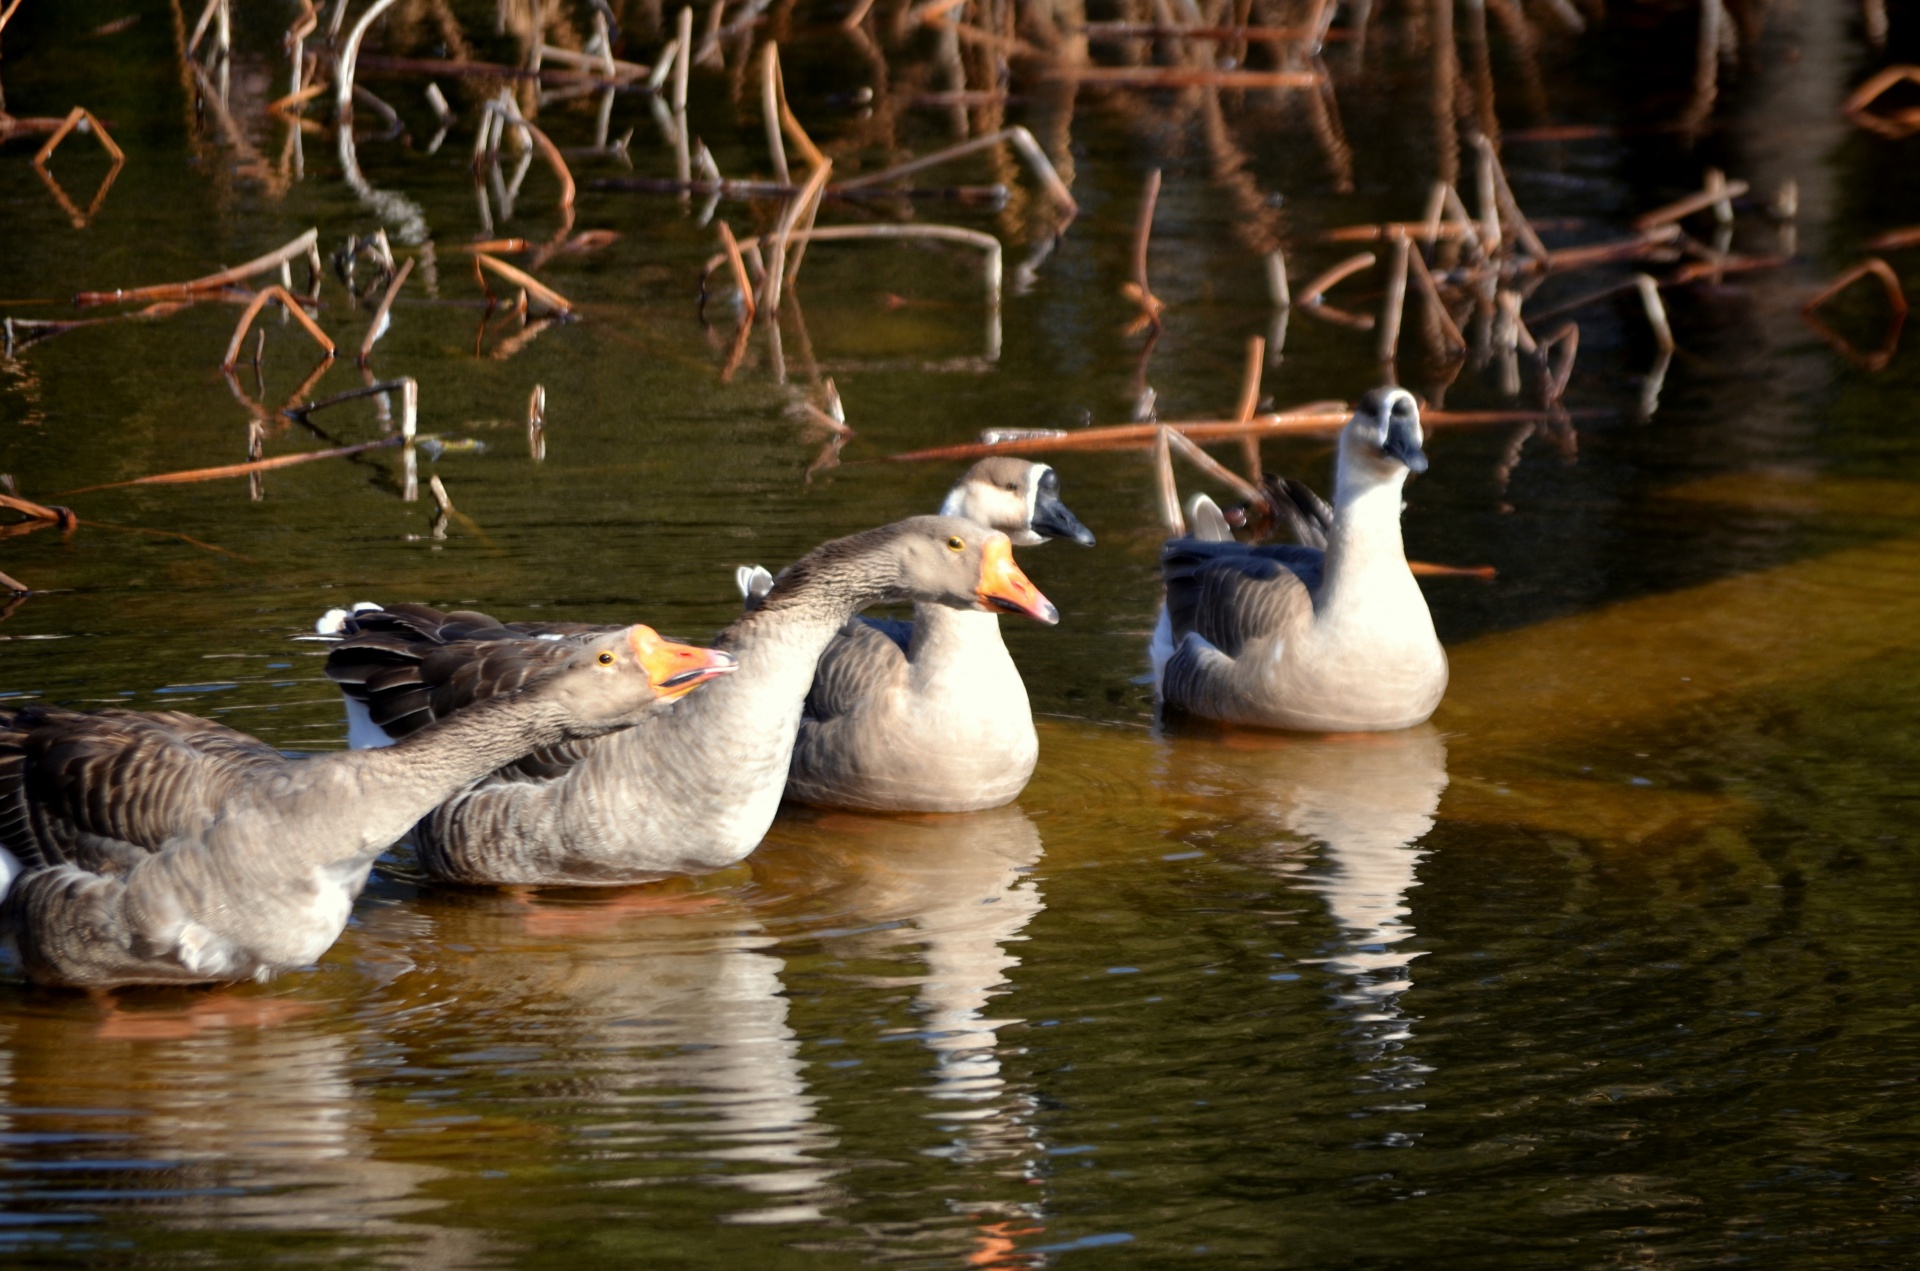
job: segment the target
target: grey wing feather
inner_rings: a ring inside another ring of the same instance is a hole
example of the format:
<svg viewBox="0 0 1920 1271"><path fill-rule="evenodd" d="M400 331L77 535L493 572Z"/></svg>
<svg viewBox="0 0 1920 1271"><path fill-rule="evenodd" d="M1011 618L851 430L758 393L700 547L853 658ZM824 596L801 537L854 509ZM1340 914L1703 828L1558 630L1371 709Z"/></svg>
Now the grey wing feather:
<svg viewBox="0 0 1920 1271"><path fill-rule="evenodd" d="M1267 497L1279 520L1285 523L1298 543L1307 547L1325 550L1333 520L1333 509L1305 484L1293 479L1267 474L1262 481Z"/></svg>
<svg viewBox="0 0 1920 1271"><path fill-rule="evenodd" d="M901 681L909 672L905 648L885 630L856 619L843 628L820 658L804 712L809 718L823 722L848 713L863 701Z"/></svg>
<svg viewBox="0 0 1920 1271"><path fill-rule="evenodd" d="M915 626L911 620L885 618L873 618L861 617L856 622L878 632L893 641L904 653L910 651Z"/></svg>
<svg viewBox="0 0 1920 1271"><path fill-rule="evenodd" d="M330 650L324 671L348 696L365 704L372 721L397 740L471 704L513 691L555 668L573 654L579 640L622 629L617 626L576 623L500 623L485 614L467 611L444 612L417 605L397 605L383 610L359 612L346 620L344 638ZM586 743L570 743L535 751L501 774L541 780L555 776L577 763Z"/></svg>
<svg viewBox="0 0 1920 1271"><path fill-rule="evenodd" d="M287 760L266 744L215 723L185 714L112 711L85 714L48 708L32 708L0 715L0 841L29 868L69 864L94 872L114 873L183 834L197 832L220 813L234 787L286 766Z"/></svg>
<svg viewBox="0 0 1920 1271"><path fill-rule="evenodd" d="M1312 616L1312 593L1319 585L1324 554L1312 549L1291 546L1251 547L1236 543L1177 538L1163 547L1162 566L1167 588L1167 613L1175 646L1193 631L1230 657L1235 656L1249 639L1282 633Z"/></svg>

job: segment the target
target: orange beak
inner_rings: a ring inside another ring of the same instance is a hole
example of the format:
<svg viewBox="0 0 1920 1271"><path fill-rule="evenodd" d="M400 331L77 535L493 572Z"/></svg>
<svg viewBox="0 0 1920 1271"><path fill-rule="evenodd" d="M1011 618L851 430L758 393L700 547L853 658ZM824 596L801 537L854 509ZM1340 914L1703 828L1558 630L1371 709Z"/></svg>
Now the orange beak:
<svg viewBox="0 0 1920 1271"><path fill-rule="evenodd" d="M728 654L720 651L675 643L663 639L652 629L644 625L635 625L629 629L629 640L638 660L661 700L675 700L709 680L737 670L737 662Z"/></svg>
<svg viewBox="0 0 1920 1271"><path fill-rule="evenodd" d="M1058 610L1031 582L1013 561L1010 540L1003 534L996 534L983 549L981 574L976 595L983 609L1017 612L1051 625L1059 622Z"/></svg>

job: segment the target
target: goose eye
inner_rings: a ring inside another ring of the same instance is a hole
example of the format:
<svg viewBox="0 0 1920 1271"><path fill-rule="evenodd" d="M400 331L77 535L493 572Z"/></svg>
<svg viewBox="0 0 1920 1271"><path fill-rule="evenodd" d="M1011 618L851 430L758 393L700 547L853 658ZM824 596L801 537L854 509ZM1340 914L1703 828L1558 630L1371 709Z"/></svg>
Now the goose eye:
<svg viewBox="0 0 1920 1271"><path fill-rule="evenodd" d="M614 664L616 660L615 654L610 651L603 651L596 657L599 664L605 666L610 666Z"/></svg>
<svg viewBox="0 0 1920 1271"><path fill-rule="evenodd" d="M946 541L946 545L950 551L958 552L963 551L966 545L963 539L957 536L951 536Z"/></svg>

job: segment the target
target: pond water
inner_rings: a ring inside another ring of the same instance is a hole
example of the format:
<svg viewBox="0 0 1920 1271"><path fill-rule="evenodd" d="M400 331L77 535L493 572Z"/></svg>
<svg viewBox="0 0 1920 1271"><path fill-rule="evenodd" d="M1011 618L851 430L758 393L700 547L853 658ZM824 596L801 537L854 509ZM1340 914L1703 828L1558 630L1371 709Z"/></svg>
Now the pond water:
<svg viewBox="0 0 1920 1271"><path fill-rule="evenodd" d="M1159 728L1143 683L1162 529L1143 451L1055 454L1066 500L1101 540L1022 553L1063 622L1005 627L1042 721L1040 769L1017 805L972 816L875 818L789 809L746 863L707 877L602 893L428 890L399 861L372 881L346 934L316 969L261 986L79 997L0 982L0 1257L27 1262L739 1266L1901 1266L1920 1246L1920 1028L1911 1005L1920 652L1920 490L1910 349L1871 372L1835 353L1800 317L1802 302L1912 214L1916 147L1848 126L1839 103L1882 63L1848 5L1774 5L1697 130L1676 130L1693 90L1694 6L1616 3L1608 23L1576 39L1547 22L1533 64L1496 27L1488 71L1514 193L1555 247L1626 237L1633 216L1698 188L1708 166L1750 183L1733 249L1792 261L1665 292L1679 349L1666 369L1632 292L1583 306L1565 425L1437 426L1404 519L1411 555L1498 574L1425 580L1454 680L1432 724L1400 735L1321 737ZM218 372L238 306L221 302L24 341L0 362L0 471L86 523L7 539L0 568L38 589L0 624L0 696L201 712L297 752L344 746L343 714L305 631L332 604L397 599L711 632L737 611L733 566L785 563L824 539L934 507L958 465L887 460L982 430L1128 422L1149 388L1162 420L1230 417L1250 336L1269 340L1261 393L1281 404L1356 397L1383 377L1373 334L1270 305L1260 253L1284 242L1296 285L1355 250L1323 230L1421 216L1430 181L1462 165L1437 140L1428 6L1340 8L1328 54L1343 133L1330 149L1299 92L1118 89L1015 73L1011 101L953 109L941 43L882 5L865 52L830 4L769 10L796 115L847 172L1022 122L1061 165L1082 214L1025 277L1058 218L1009 148L921 179L1010 186L1006 203L827 204L822 223L907 216L989 232L1007 244L1007 294L985 307L977 253L944 244L818 243L778 327L755 326L738 358L725 297L698 313L703 201L592 184L675 172L644 94L613 97L610 138L632 129L631 166L597 155L594 96L538 112L582 186L574 227L619 237L538 267L582 318L531 332L486 307L460 244L489 232L543 241L562 231L553 176L536 162L511 212L477 198L469 167L482 87L443 79L458 118L438 151L422 77L379 69L374 54L447 57L440 13L456 13L478 59L516 60L488 5L402 3L372 32L364 83L400 111L396 137L363 105L352 186L329 124L298 135L265 107L288 90L287 3L236 12L225 108L202 100L178 53L199 5L27 3L4 32L5 108L22 117L92 109L129 156L89 219L107 159L73 136L50 164L69 214L16 140L0 152L0 313L21 323L73 319L72 292L196 278L317 228L325 252L384 226L418 265L370 370L419 381L422 483L438 475L460 514L436 532L431 497L406 502L395 450L209 483L62 492L245 459L253 411L360 386L350 352L309 385L313 347L270 309L261 371ZM691 75L689 119L727 177L767 175L751 26ZM1535 407L1538 374L1507 396L1498 363L1447 374L1403 352L1402 380L1457 411ZM368 398L265 430L268 456L380 439L392 404ZM1165 173L1148 260L1165 327L1149 342L1123 293L1143 180ZM804 411L832 377L856 434L828 467ZM1329 486L1326 436L1266 441L1266 466ZM1631 264L1551 278L1526 301L1530 316L1630 277ZM351 352L371 318L329 274L318 318ZM1864 285L1826 312L1864 348L1879 340L1882 302ZM651 63L669 32L642 5L619 5L626 57ZM739 234L770 228L779 202L723 202ZM546 459L528 457L526 402L546 389ZM1329 301L1372 313L1379 273L1343 282ZM1789 235L1761 207L1791 178L1800 203Z"/></svg>

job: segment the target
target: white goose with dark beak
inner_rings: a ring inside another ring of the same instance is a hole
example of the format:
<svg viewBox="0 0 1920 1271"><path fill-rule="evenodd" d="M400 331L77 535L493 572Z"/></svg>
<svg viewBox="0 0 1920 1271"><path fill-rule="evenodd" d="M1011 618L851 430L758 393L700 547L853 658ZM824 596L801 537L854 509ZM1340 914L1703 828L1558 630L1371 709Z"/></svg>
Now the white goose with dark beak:
<svg viewBox="0 0 1920 1271"><path fill-rule="evenodd" d="M1367 393L1340 435L1333 512L1324 550L1302 546L1249 546L1230 541L1224 518L1204 496L1196 501L1196 536L1168 541L1161 556L1168 597L1151 649L1158 693L1165 705L1187 713L1239 724L1309 731L1378 731L1409 727L1425 721L1435 710L1447 685L1448 665L1423 595L1407 564L1399 522L1406 476L1427 470L1417 402L1404 389L1384 388Z"/></svg>

